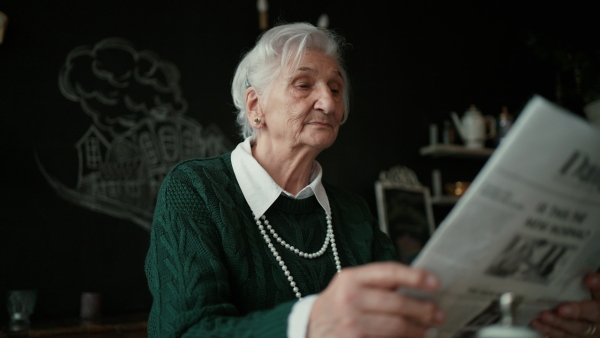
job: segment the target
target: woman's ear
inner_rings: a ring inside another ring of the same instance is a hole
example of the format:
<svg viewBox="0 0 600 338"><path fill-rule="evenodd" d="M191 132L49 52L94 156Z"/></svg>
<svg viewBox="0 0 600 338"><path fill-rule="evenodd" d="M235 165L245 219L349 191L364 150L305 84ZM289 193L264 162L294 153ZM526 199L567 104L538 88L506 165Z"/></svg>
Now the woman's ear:
<svg viewBox="0 0 600 338"><path fill-rule="evenodd" d="M253 87L249 87L246 91L246 95L245 100L247 117L253 126L257 127L262 123L256 123L256 121L261 121L263 115L260 106L259 101L259 97L256 91Z"/></svg>

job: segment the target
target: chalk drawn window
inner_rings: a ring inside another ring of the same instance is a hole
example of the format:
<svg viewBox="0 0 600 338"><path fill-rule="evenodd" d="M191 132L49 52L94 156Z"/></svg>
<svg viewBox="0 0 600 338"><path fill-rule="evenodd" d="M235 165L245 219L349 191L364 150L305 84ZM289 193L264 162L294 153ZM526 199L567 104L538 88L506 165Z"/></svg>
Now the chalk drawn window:
<svg viewBox="0 0 600 338"><path fill-rule="evenodd" d="M171 162L176 160L179 156L179 148L178 144L175 130L171 127L167 126L164 126L159 129L158 134L159 139L163 147L163 154L165 160Z"/></svg>
<svg viewBox="0 0 600 338"><path fill-rule="evenodd" d="M100 148L100 143L97 138L93 136L87 139L86 146L86 157L87 167L90 169L95 169L99 168L99 167L102 162L102 156Z"/></svg>
<svg viewBox="0 0 600 338"><path fill-rule="evenodd" d="M139 137L139 140L140 146L147 160L150 164L156 164L160 161L157 155L156 150L148 132L142 132Z"/></svg>

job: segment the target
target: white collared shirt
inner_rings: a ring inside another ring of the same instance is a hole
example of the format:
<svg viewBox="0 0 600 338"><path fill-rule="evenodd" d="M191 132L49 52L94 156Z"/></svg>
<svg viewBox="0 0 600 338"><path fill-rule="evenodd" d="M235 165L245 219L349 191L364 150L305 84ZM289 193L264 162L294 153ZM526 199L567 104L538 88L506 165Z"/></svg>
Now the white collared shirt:
<svg viewBox="0 0 600 338"><path fill-rule="evenodd" d="M298 199L306 198L314 195L327 214L331 214L328 198L322 183L322 168L318 162L314 161L309 180L309 184L296 195L291 194L278 185L252 155L250 139L248 138L234 149L231 155L232 167L245 199L257 219L265 213L281 194ZM313 305L318 296L316 294L303 297L295 303L288 318L287 336L291 338L305 338L310 314Z"/></svg>
<svg viewBox="0 0 600 338"><path fill-rule="evenodd" d="M263 215L266 211L277 199L282 193L292 198L301 199L315 195L318 202L327 214L331 214L329 202L324 188L322 184L322 168L318 162L314 161L309 180L309 184L296 195L291 194L278 185L252 155L250 140L248 137L244 142L240 143L233 151L231 157L233 169L243 194L256 219Z"/></svg>

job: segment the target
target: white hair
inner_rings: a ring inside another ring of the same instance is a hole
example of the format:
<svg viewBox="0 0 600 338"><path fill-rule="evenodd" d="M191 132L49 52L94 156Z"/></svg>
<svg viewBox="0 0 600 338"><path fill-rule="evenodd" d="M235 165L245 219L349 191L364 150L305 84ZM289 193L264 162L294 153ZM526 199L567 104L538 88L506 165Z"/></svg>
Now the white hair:
<svg viewBox="0 0 600 338"><path fill-rule="evenodd" d="M291 61L296 65L301 59L306 50L317 51L334 58L339 68L344 84L342 95L344 106L342 124L347 120L349 111L349 85L347 76L341 56L341 50L344 45L343 38L331 31L316 27L308 23L293 23L276 26L261 35L253 49L244 55L236 70L232 83L231 90L234 104L237 109L237 122L240 128L240 133L243 138L251 137L255 138L258 131L252 127L248 119L246 109L246 89L252 86L260 97L267 92L270 85L283 69L287 68Z"/></svg>

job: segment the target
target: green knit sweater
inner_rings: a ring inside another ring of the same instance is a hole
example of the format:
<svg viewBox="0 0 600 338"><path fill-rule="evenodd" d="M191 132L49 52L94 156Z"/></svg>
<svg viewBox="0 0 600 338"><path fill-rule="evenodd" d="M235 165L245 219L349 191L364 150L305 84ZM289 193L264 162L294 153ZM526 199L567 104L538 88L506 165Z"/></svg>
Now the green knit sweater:
<svg viewBox="0 0 600 338"><path fill-rule="evenodd" d="M151 235L151 242L146 261L146 273L153 300L149 321L148 333L150 337L285 337L288 316L296 299L287 279L263 239L235 178L231 162L231 152L219 157L186 161L176 166L165 179L159 192ZM379 231L366 203L361 198L324 183L331 206L334 232L342 268L371 262L396 259L396 252L389 238ZM281 196L266 212L266 216L279 235L289 243L306 252L315 252L322 246L326 232L325 214L315 197L297 200ZM277 244L276 248L288 267L302 294L308 295L320 292L326 287L336 271L331 248L322 256L312 260L301 258Z"/></svg>

